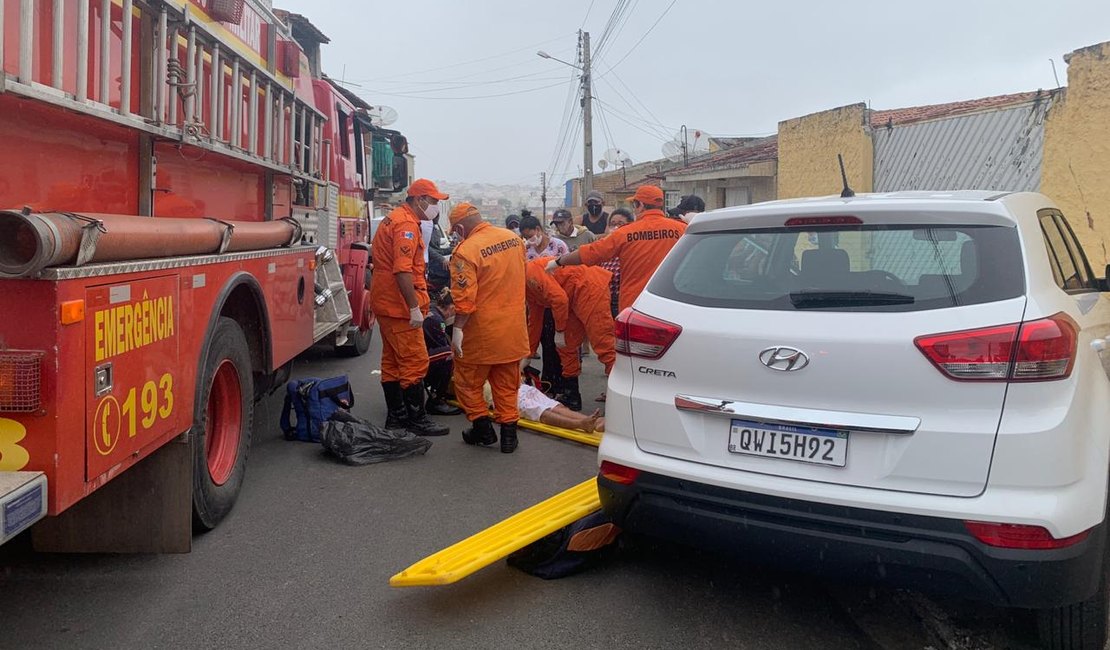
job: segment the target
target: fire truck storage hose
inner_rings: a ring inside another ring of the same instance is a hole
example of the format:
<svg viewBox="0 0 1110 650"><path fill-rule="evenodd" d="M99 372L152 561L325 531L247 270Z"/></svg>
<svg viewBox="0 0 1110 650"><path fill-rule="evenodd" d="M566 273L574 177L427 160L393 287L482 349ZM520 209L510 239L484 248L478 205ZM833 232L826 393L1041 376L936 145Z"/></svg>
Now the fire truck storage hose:
<svg viewBox="0 0 1110 650"><path fill-rule="evenodd" d="M301 227L291 219L262 222L224 221L208 218L156 218L125 215L85 213L36 213L25 211L0 211L0 278L34 277L49 267L181 256L251 251L289 246L300 242Z"/></svg>

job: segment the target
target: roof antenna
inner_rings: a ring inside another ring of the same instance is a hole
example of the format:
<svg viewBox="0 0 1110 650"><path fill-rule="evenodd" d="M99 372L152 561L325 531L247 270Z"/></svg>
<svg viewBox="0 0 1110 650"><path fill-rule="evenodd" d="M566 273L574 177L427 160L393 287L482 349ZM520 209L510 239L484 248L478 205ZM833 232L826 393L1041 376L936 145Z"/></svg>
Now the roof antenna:
<svg viewBox="0 0 1110 650"><path fill-rule="evenodd" d="M842 155L838 153L838 159L842 178L843 188L841 195L842 198L855 197L855 192L850 187L847 179Z"/></svg>

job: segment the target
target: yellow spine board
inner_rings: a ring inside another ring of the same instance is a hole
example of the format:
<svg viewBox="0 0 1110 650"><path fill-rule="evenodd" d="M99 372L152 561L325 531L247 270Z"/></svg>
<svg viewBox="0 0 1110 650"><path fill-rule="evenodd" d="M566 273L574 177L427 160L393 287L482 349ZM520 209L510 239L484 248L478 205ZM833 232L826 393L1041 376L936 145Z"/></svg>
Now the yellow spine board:
<svg viewBox="0 0 1110 650"><path fill-rule="evenodd" d="M567 429L525 419L520 419L517 423L519 427L559 437L595 447L599 446L601 439L601 435L596 433L588 433L581 431ZM458 402L453 400L448 403L461 408L461 406Z"/></svg>
<svg viewBox="0 0 1110 650"><path fill-rule="evenodd" d="M487 529L423 559L392 577L389 584L394 587L434 586L454 583L565 526L601 508L595 476L571 488L502 521Z"/></svg>

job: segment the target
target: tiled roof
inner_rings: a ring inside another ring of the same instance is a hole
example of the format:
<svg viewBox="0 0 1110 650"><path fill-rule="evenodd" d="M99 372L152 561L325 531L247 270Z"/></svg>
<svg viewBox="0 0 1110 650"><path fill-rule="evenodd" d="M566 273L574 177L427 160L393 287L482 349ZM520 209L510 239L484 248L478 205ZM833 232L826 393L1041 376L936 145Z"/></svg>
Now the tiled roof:
<svg viewBox="0 0 1110 650"><path fill-rule="evenodd" d="M1034 91L988 97L964 101L887 110L871 111L870 122L872 128L892 126L927 120L949 117L963 114L1015 105L1032 101L1040 97L1046 97L1056 91Z"/></svg>
<svg viewBox="0 0 1110 650"><path fill-rule="evenodd" d="M639 188L643 186L648 186L661 187L662 179L654 176L648 177L631 183L626 186L612 190L615 193L634 193Z"/></svg>
<svg viewBox="0 0 1110 650"><path fill-rule="evenodd" d="M672 170L667 171L665 175L684 175L709 170L720 170L741 167L753 163L777 160L778 152L777 135L771 135L761 139L748 146L734 147L692 159L687 166L680 166Z"/></svg>

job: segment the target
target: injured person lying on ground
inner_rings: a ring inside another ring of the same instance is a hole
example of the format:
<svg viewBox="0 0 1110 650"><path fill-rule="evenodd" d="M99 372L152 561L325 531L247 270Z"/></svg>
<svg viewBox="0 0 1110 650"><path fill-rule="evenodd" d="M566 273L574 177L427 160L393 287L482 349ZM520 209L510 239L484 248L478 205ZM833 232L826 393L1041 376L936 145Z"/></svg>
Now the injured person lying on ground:
<svg viewBox="0 0 1110 650"><path fill-rule="evenodd" d="M530 383L533 377L538 380L540 372L527 364L527 359L521 362L522 372L522 382L518 391L518 408L522 418L551 426L591 433L603 433L605 428L605 420L599 408L589 415L574 411L552 398ZM491 401L492 395L487 382L484 391L486 400Z"/></svg>

